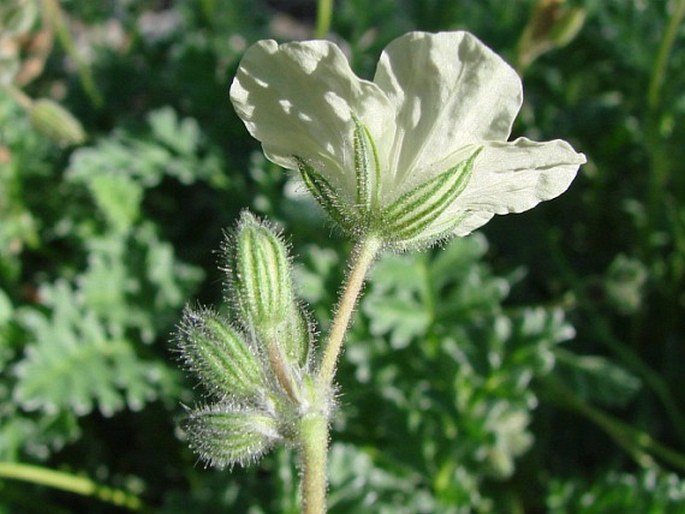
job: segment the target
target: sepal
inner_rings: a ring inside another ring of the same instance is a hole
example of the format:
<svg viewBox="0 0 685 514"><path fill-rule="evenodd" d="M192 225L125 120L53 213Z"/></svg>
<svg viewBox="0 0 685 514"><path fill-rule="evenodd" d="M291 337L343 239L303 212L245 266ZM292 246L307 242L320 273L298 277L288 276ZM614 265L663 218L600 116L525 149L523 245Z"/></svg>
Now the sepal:
<svg viewBox="0 0 685 514"><path fill-rule="evenodd" d="M475 160L482 150L482 146L473 152L471 156L451 168L420 184L413 189L405 193L382 211L382 234L390 246L405 246L407 242L415 238L423 239L430 238L430 234L426 234L425 229L437 220L440 215L449 207L465 188L471 176Z"/></svg>
<svg viewBox="0 0 685 514"><path fill-rule="evenodd" d="M380 166L377 149L368 128L355 116L352 116L355 126L353 137L353 148L356 184L356 207L367 219L379 202L380 188Z"/></svg>
<svg viewBox="0 0 685 514"><path fill-rule="evenodd" d="M355 210L349 207L347 201L342 197L337 189L312 166L300 158L295 157L298 164L298 169L305 185L314 198L332 219L336 223L344 230L349 233L354 233L360 221Z"/></svg>

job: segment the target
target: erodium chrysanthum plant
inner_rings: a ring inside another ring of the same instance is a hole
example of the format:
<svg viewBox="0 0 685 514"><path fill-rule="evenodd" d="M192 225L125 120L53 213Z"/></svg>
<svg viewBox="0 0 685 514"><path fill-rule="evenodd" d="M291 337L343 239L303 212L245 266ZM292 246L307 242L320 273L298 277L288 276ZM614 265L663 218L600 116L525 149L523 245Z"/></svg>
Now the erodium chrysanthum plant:
<svg viewBox="0 0 685 514"><path fill-rule="evenodd" d="M221 467L249 463L280 442L293 446L301 455L303 513L323 513L326 508L326 463L330 417L334 407L336 363L352 313L368 270L377 256L385 250L409 250L426 247L453 236L465 236L499 214L525 211L566 191L585 158L564 141L535 142L523 137L508 142L511 128L522 102L522 84L515 71L474 36L465 32L428 33L412 32L391 42L381 56L372 82L355 76L339 47L325 40L279 44L270 40L258 42L247 50L229 92L235 109L270 161L298 173L306 187L337 226L356 243L330 331L317 342L305 309L295 296L287 247L271 225L246 213L223 247L227 272L227 301L232 308L231 320L205 308L188 308L178 331L179 346L187 363L214 400L190 412L185 428L192 446L207 463Z"/></svg>

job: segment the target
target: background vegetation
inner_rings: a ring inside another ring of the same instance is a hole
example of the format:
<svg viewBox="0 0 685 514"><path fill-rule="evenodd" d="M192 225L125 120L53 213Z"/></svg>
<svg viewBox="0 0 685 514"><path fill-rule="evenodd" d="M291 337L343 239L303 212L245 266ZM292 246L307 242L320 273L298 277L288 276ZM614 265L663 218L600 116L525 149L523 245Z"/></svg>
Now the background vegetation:
<svg viewBox="0 0 685 514"><path fill-rule="evenodd" d="M527 98L513 134L540 139L565 138L589 159L567 194L526 214L494 219L483 231L434 251L385 257L374 270L340 367L341 408L335 422L331 467L331 513L685 513L685 122L685 1L648 0L343 0L336 2L329 31L324 17L317 28L344 47L358 73L369 78L382 47L408 30L470 30L520 69ZM170 337L185 301L217 304L221 295L217 252L223 232L245 207L279 222L292 237L301 295L312 303L321 330L325 332L348 249L292 178L265 160L228 103L228 87L244 49L259 38L301 39L313 37L317 13L313 1L216 0L156 1L4 1L0 7L0 503L0 513L111 513L132 510L162 513L297 512L297 468L292 453L282 450L250 468L221 472L200 467L176 427L186 405L201 400L178 368Z"/></svg>

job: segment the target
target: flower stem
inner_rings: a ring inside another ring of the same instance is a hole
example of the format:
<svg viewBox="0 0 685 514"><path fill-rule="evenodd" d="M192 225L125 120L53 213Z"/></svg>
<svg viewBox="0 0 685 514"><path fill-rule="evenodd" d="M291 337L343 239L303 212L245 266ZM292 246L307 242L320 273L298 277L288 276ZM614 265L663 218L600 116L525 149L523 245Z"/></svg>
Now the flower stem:
<svg viewBox="0 0 685 514"><path fill-rule="evenodd" d="M312 413L302 418L300 428L303 475L302 480L302 514L324 514L326 510L327 471L328 431L328 421L323 413Z"/></svg>
<svg viewBox="0 0 685 514"><path fill-rule="evenodd" d="M141 500L136 496L120 489L114 489L94 482L88 478L75 475L38 466L3 461L0 465L0 478L11 479L39 484L81 495L94 497L101 501L105 502L134 511L145 511L146 509Z"/></svg>
<svg viewBox="0 0 685 514"><path fill-rule="evenodd" d="M350 320L362 288L367 273L382 245L382 241L372 234L359 243L352 257L352 265L342 294L339 301L331 329L326 342L318 376L319 384L327 389L332 385L338 358Z"/></svg>
<svg viewBox="0 0 685 514"><path fill-rule="evenodd" d="M367 273L382 245L382 240L373 235L369 235L358 244L351 258L352 263L336 311L324 350L315 385L317 390L315 403L301 419L299 436L303 472L302 483L302 514L322 514L326 513L327 461L329 430L329 420L325 403L330 396L338 358L351 317L358 299Z"/></svg>
<svg viewBox="0 0 685 514"><path fill-rule="evenodd" d="M333 0L318 0L315 33L315 38L322 38L329 32L333 13Z"/></svg>
<svg viewBox="0 0 685 514"><path fill-rule="evenodd" d="M655 62L647 93L648 106L653 109L657 107L669 57L678 32L679 26L685 16L685 0L680 0L677 4L670 18L670 21L664 34Z"/></svg>

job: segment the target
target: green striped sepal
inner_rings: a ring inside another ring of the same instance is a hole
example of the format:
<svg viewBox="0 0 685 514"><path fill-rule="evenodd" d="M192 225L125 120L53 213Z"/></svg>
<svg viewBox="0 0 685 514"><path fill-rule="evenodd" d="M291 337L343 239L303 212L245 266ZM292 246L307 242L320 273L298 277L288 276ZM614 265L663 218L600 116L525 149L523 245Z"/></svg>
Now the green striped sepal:
<svg viewBox="0 0 685 514"><path fill-rule="evenodd" d="M389 246L399 249L410 247L427 245L445 236L445 227L433 231L431 226L438 218L457 198L464 190L470 179L475 160L482 150L481 146L472 155L455 166L420 184L413 189L405 193L382 211L382 234Z"/></svg>
<svg viewBox="0 0 685 514"><path fill-rule="evenodd" d="M355 237L365 233L374 224L374 217L377 213L380 196L380 166L377 149L368 128L352 113L354 125L352 137L352 152L355 171L355 189L345 194L340 191L319 171L315 167L298 156L294 156L304 183L315 199L335 222L346 232Z"/></svg>

